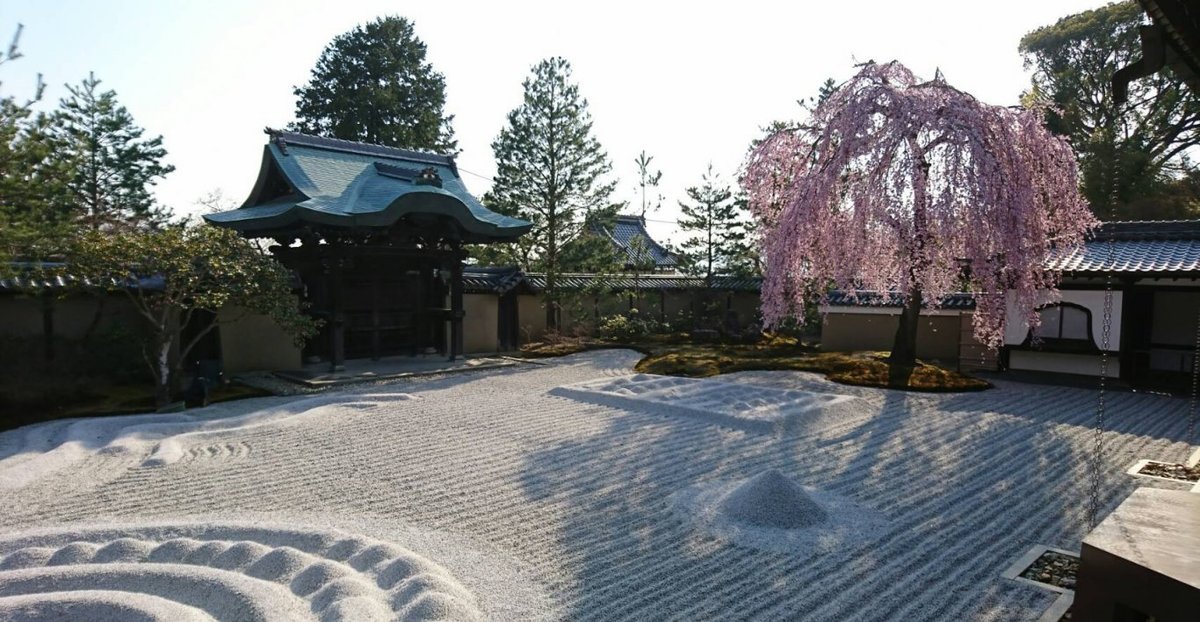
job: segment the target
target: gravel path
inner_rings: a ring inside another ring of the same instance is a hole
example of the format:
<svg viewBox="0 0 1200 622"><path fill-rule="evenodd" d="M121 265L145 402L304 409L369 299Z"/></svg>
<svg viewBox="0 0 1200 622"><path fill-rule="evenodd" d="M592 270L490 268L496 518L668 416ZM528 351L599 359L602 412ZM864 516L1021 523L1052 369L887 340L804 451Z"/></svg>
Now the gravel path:
<svg viewBox="0 0 1200 622"><path fill-rule="evenodd" d="M1094 391L998 382L996 390L958 395L927 395L848 387L800 372L750 372L721 377L723 406L715 406L706 380L694 385L710 409L733 408L719 417L694 416L687 389L641 401L633 390L615 403L582 394L597 381L631 376L637 353L599 350L546 364L401 381L336 393L342 399L272 398L217 405L196 433L160 438L108 427L58 422L0 433L0 479L22 483L0 487L0 556L38 527L81 537L107 523L121 523L140 542L155 534L135 527L186 520L216 528L239 521L259 520L272 547L287 525L321 523L321 529L377 537L438 567L445 582L466 588L462 599L490 619L644 620L649 619L957 620L1036 620L1055 595L999 578L1000 572L1035 543L1076 550L1084 530ZM886 521L870 541L804 555L737 546L679 517L670 499L694 486L750 478L773 468L797 482L871 509ZM1136 486L1187 487L1123 474L1136 459L1183 460L1186 400L1121 392L1110 396L1102 504L1106 515ZM744 404L788 409L787 390L849 395L854 408L823 412L811 424L786 429L721 424ZM105 607L130 607L124 592L94 596ZM247 427L209 422L249 414ZM146 597L145 609L177 606ZM0 562L0 598L9 581ZM156 450L171 460L150 461Z"/></svg>

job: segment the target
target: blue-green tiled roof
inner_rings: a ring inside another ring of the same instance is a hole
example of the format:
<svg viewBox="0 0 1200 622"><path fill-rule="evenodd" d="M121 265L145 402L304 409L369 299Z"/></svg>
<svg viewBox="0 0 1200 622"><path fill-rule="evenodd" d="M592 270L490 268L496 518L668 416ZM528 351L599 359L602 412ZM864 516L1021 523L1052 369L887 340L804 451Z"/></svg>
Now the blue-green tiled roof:
<svg viewBox="0 0 1200 622"><path fill-rule="evenodd" d="M451 157L285 132L275 132L264 153L264 163L258 184L246 204L237 209L205 216L209 222L247 232L277 231L301 223L350 228L372 228L389 227L405 214L431 214L453 218L459 225L465 241L489 241L515 238L529 230L531 223L492 212L467 191ZM293 193L285 197L267 197L262 190L270 181L268 177L276 174L283 176ZM441 186L419 183L421 171L432 168L440 179Z"/></svg>
<svg viewBox="0 0 1200 622"><path fill-rule="evenodd" d="M636 215L619 215L615 219L611 229L604 229L603 233L611 239L615 249L627 265L653 264L657 268L675 268L677 264L676 258L661 245L651 238L645 226L644 218Z"/></svg>

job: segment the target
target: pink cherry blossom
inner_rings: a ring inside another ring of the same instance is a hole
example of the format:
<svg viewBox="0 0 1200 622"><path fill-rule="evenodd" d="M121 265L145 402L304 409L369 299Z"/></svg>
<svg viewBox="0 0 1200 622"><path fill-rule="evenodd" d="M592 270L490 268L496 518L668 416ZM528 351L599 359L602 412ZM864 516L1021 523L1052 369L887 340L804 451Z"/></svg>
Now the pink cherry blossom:
<svg viewBox="0 0 1200 622"><path fill-rule="evenodd" d="M948 85L941 77L924 83L898 62L869 64L812 111L809 124L773 134L749 155L741 181L762 232L760 241L767 266L762 302L764 320L771 326L796 313L809 301L822 300L830 286L851 291L894 291L906 298L918 292L929 305L965 287L975 295L974 335L992 349L1002 345L1007 299L1036 326L1035 306L1055 294L1060 275L1045 270L1047 254L1076 248L1096 222L1079 191L1076 157L1067 142L1044 128L1040 111L992 106Z"/></svg>

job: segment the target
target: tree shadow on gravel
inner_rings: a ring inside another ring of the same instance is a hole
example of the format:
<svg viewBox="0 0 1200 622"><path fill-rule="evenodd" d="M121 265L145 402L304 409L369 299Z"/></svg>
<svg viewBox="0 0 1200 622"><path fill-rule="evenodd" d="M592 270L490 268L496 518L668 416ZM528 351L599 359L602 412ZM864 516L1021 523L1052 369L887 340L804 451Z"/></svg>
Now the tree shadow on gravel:
<svg viewBox="0 0 1200 622"><path fill-rule="evenodd" d="M1070 429L1055 426L1083 416L1063 414L1082 395L1022 394L1005 389L948 397L879 389L855 392L873 404L870 418L789 436L736 431L655 408L622 402L606 407L589 400L578 416L605 422L600 431L530 453L520 474L520 484L531 503L544 504L556 520L557 558L567 579L556 594L568 619L770 619L970 619L976 611L1002 609L1033 619L1052 599L1037 590L1005 582L998 574L1035 542L1076 548L1083 531L1079 511L1086 501L1088 454ZM877 542L820 556L774 553L730 545L698 530L672 509L671 496L695 484L752 477L772 467L805 484L845 496L890 518L893 528ZM1105 513L1116 505L1133 484L1113 480L1100 500ZM1125 438L1109 458L1115 464L1138 448ZM1038 416L999 417L1031 409L1047 412Z"/></svg>
<svg viewBox="0 0 1200 622"><path fill-rule="evenodd" d="M582 416L607 420L603 431L551 447L528 456L521 474L522 487L530 501L555 505L560 553L572 581L560 593L568 619L750 619L776 616L791 606L804 606L795 596L810 578L838 576L849 559L870 554L860 548L813 556L764 551L727 544L697 529L672 507L671 496L697 484L745 479L775 468L801 484L834 491L847 498L870 497L873 490L887 488L883 476L889 464L872 452L888 444L907 416L906 393L891 391L881 412L870 415L859 425L838 434L869 446L870 450L831 457L822 454L822 447L835 447L828 429L806 428L784 435L734 430L649 403L639 407L623 399L604 407L602 400L588 399ZM916 467L927 457L913 454ZM889 425L880 425L880 420L897 420Z"/></svg>
<svg viewBox="0 0 1200 622"><path fill-rule="evenodd" d="M949 397L943 406L947 411L985 412L1016 416L1034 423L1049 425L1063 425L1091 428L1095 426L1099 394L1098 389L1004 381L998 381L996 390L974 394L960 394ZM1163 441L1182 443L1187 433L1188 401L1183 398L1160 394L1110 389L1106 394L1103 426L1106 432L1144 436Z"/></svg>
<svg viewBox="0 0 1200 622"><path fill-rule="evenodd" d="M588 406L581 416L610 418L603 432L551 447L528 456L519 481L529 500L551 505L560 522L546 528L557 529L557 546L570 581L557 596L563 605L566 620L729 619L732 608L749 610L754 599L771 599L787 585L787 556L732 547L695 533L671 512L670 496L693 485L715 479L737 479L751 476L769 467L803 479L791 455L763 451L760 435L726 430L713 425L660 417L643 412L614 412L604 407ZM729 577L727 569L752 566L758 570Z"/></svg>

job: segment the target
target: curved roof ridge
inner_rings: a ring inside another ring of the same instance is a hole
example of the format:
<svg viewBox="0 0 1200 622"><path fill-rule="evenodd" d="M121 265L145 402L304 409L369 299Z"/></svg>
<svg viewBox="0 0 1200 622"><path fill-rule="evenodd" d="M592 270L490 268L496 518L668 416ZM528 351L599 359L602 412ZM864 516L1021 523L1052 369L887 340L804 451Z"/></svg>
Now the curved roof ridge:
<svg viewBox="0 0 1200 622"><path fill-rule="evenodd" d="M267 128L267 132L273 141L281 141L286 145L294 145L367 156L396 159L448 166L458 174L453 156L428 152L398 148L288 131Z"/></svg>

